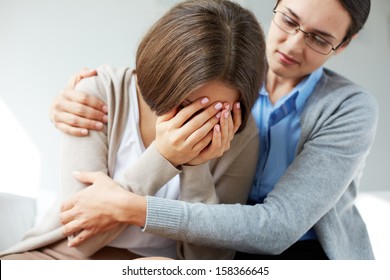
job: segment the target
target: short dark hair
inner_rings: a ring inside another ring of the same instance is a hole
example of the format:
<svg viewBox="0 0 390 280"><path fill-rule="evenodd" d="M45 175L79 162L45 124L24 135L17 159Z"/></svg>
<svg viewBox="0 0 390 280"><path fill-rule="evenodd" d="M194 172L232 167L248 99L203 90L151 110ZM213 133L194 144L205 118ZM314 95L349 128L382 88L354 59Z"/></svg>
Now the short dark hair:
<svg viewBox="0 0 390 280"><path fill-rule="evenodd" d="M266 69L265 38L259 23L254 15L248 10L232 2L225 0L192 0L182 2L176 5L154 24L139 45L136 58L136 70L139 88L144 99L148 106L159 116L180 105L188 95L208 82L217 80L230 87L239 91L242 111L242 123L240 130L244 127L258 96L258 92L265 78Z"/></svg>
<svg viewBox="0 0 390 280"><path fill-rule="evenodd" d="M371 6L371 1L369 0L339 0L340 2L349 14L351 18L352 22L348 31L344 39L344 40L348 40L352 38L352 36L358 33L363 27L369 15Z"/></svg>

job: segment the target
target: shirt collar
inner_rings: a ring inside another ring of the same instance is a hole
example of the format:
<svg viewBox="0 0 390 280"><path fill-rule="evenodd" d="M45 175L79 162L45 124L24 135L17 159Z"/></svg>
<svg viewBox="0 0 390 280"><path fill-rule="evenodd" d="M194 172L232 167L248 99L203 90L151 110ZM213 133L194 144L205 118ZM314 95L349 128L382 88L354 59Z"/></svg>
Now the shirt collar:
<svg viewBox="0 0 390 280"><path fill-rule="evenodd" d="M296 86L295 90L299 92L296 101L296 107L298 111L302 110L304 105L316 86L323 73L323 68L321 67L314 71L307 77L303 80Z"/></svg>
<svg viewBox="0 0 390 280"><path fill-rule="evenodd" d="M295 102L296 108L299 112L303 107L306 101L313 91L323 73L323 68L321 67L314 71L309 75L305 78L294 88L286 95L281 98L275 105L275 107L278 107L285 102L285 100L297 95L296 101ZM260 95L266 96L270 95L269 94L266 89L265 84L264 83L260 91Z"/></svg>

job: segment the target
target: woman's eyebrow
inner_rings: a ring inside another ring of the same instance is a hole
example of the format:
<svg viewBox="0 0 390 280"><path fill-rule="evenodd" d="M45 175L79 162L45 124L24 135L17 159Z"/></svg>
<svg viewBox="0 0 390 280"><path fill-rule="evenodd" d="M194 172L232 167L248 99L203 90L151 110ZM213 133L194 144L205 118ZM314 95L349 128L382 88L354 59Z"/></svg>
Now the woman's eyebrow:
<svg viewBox="0 0 390 280"><path fill-rule="evenodd" d="M327 32L321 30L315 29L309 33L312 33L323 36L332 38L336 40L338 39L336 38L331 34ZM289 8L287 7L285 7L288 11L295 19L299 21L301 20L299 16L293 11Z"/></svg>

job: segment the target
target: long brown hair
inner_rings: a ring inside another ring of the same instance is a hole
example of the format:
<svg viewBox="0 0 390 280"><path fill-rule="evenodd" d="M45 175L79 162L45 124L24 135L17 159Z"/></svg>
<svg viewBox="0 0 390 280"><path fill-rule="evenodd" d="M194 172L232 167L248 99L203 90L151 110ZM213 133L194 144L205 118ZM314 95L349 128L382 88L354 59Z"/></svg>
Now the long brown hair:
<svg viewBox="0 0 390 280"><path fill-rule="evenodd" d="M137 50L136 67L139 88L145 101L157 115L161 115L178 106L192 92L209 81L218 80L240 92L240 99L243 117L243 123L240 129L244 128L265 76L265 41L263 32L257 20L251 12L232 2L225 0L190 0L178 4L171 9L159 20L152 27L141 42Z"/></svg>

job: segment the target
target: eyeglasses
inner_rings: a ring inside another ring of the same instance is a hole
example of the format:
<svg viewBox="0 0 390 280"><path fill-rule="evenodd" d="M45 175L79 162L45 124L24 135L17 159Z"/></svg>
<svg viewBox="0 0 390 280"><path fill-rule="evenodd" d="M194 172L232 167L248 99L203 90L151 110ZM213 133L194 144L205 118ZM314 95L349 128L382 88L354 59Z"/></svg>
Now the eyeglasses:
<svg viewBox="0 0 390 280"><path fill-rule="evenodd" d="M298 23L291 18L285 14L279 11L274 10L273 22L283 31L291 35L295 34L300 30L305 36L305 41L306 45L315 51L321 54L325 55L329 54L332 50L335 51L346 41L344 39L339 45L335 47L329 42L320 36L313 33L303 31L300 27Z"/></svg>

